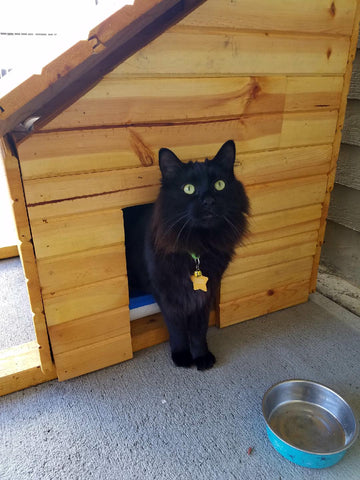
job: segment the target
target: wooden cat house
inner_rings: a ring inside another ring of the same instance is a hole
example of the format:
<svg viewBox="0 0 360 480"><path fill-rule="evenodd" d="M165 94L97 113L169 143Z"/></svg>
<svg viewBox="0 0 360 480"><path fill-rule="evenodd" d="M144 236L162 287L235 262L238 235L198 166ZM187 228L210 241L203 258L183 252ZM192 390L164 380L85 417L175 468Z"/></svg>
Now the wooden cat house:
<svg viewBox="0 0 360 480"><path fill-rule="evenodd" d="M358 2L354 0L136 0L90 31L88 39L79 42L36 74L7 90L0 100L0 139L20 242L19 249L27 282L37 339L4 357L0 382L1 394L54 378L63 380L132 358L133 352L167 339L160 315L143 318L130 323L124 237L123 208L154 202L159 189L158 149L169 146L183 161L212 158L225 140L234 139L237 150L236 173L245 185L251 202L250 234L225 274L212 322L222 327L306 301L314 290L330 195L333 186L347 96L358 33Z"/></svg>

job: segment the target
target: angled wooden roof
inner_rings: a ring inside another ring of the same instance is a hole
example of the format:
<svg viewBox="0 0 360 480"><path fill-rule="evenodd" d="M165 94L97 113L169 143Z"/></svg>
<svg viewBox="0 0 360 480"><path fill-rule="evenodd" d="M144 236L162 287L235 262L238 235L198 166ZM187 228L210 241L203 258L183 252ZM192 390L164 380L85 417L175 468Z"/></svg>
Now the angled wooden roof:
<svg viewBox="0 0 360 480"><path fill-rule="evenodd" d="M32 119L37 118L36 127L44 125L96 84L104 76L123 61L181 19L206 0L135 0L134 4L125 6L89 32L87 40L80 41L43 68L40 75L34 74L18 85L0 99L0 137L12 131L17 140L21 140L31 133Z"/></svg>

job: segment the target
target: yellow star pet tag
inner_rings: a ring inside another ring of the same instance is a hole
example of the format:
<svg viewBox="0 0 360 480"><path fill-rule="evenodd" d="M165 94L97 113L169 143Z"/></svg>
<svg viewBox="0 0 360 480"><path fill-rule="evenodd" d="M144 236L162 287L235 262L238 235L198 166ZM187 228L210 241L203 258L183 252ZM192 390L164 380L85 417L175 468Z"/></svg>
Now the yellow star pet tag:
<svg viewBox="0 0 360 480"><path fill-rule="evenodd" d="M196 265L196 269L193 275L190 277L193 284L193 290L201 290L205 292L207 292L207 285L208 277L204 276L200 270L200 256L196 256L194 253L190 253L191 256L194 260Z"/></svg>
<svg viewBox="0 0 360 480"><path fill-rule="evenodd" d="M201 290L205 292L207 292L207 285L208 277L204 276L200 270L196 270L192 276L191 275L191 279L193 283L193 289L196 290Z"/></svg>

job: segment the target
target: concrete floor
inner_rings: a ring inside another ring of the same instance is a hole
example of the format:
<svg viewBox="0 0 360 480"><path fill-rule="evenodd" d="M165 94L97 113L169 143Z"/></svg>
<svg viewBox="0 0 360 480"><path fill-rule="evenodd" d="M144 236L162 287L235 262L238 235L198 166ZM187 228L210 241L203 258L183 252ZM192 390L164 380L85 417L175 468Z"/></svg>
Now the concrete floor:
<svg viewBox="0 0 360 480"><path fill-rule="evenodd" d="M0 260L0 329L1 333L0 338L0 350L8 348L35 340L35 335L26 284L24 274L19 257Z"/></svg>
<svg viewBox="0 0 360 480"><path fill-rule="evenodd" d="M0 479L5 480L101 479L108 480L230 480L302 480L307 479L358 480L360 469L360 441L356 443L338 464L328 469L313 470L300 467L285 460L273 449L267 438L260 404L265 391L274 383L291 378L304 378L320 382L337 391L350 403L358 420L360 416L360 322L358 317L319 294L314 294L307 303L219 330L214 327L209 330L209 346L218 359L215 368L205 372L174 367L170 361L167 343L138 352L133 360L64 382L54 381L0 398ZM247 452L249 447L254 447L250 456Z"/></svg>

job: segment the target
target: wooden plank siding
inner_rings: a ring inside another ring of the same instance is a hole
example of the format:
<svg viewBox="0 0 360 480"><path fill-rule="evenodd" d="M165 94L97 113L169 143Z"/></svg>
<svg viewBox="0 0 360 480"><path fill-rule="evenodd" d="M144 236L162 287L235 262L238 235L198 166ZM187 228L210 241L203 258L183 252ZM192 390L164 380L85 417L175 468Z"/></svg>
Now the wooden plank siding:
<svg viewBox="0 0 360 480"><path fill-rule="evenodd" d="M288 113L272 113L243 116L239 119L219 121L215 119L207 122L198 122L189 124L163 125L122 128L121 127L53 132L34 135L25 143L20 146L23 178L27 180L44 177L61 176L68 173L78 174L90 172L147 166L151 166L157 163L157 150L164 145L175 150L184 161L214 156L224 138L234 138L238 153L290 147L326 144L330 145L334 134L337 116L337 110Z"/></svg>
<svg viewBox="0 0 360 480"><path fill-rule="evenodd" d="M70 198L75 200L83 197L98 196L125 191L129 189L143 189L147 187L158 186L160 182L160 176L158 166L152 166L120 170L113 170L88 174L65 175L57 177L48 177L40 179L33 179L25 181L25 187L29 208L53 202L59 202ZM291 178L308 176L328 173L331 148L328 144L312 147L279 149L275 151L238 154L235 169L236 174L247 185Z"/></svg>
<svg viewBox="0 0 360 480"><path fill-rule="evenodd" d="M241 114L249 114L285 111L289 112L338 108L343 81L341 76L317 77L291 77L281 76L241 77L145 78L124 78L120 73L117 77L114 72L44 127L41 131L83 128L96 126L140 124L172 122L190 122L197 120L212 118L226 118L237 117Z"/></svg>
<svg viewBox="0 0 360 480"><path fill-rule="evenodd" d="M313 74L324 75L345 74L349 44L349 37L333 35L298 35L294 33L261 32L225 31L209 27L204 28L184 26L178 24L156 39L117 68L109 75L146 76L220 76L277 74L282 75L309 75ZM164 60L164 52L166 48L167 54L166 62Z"/></svg>
<svg viewBox="0 0 360 480"><path fill-rule="evenodd" d="M32 228L46 318L59 380L61 380L131 358L132 352L130 333L128 301L128 290L122 217L122 209L110 209L39 220L32 223ZM99 341L106 349L101 358L91 358L94 352L98 352L96 345ZM76 358L81 354L88 360L77 365Z"/></svg>
<svg viewBox="0 0 360 480"><path fill-rule="evenodd" d="M48 327L58 375L61 380L131 357L130 330L122 209L129 206L153 202L159 191L158 149L167 146L184 161L212 158L227 139L234 139L237 151L235 171L246 187L251 202L250 231L224 278L221 286L218 325L225 326L307 300L322 238L320 233L334 160L334 140L339 123L356 7L356 0L318 1L276 0L270 4L264 0L251 1L209 0L188 16L106 75L95 87L18 146L28 213L31 225ZM141 328L141 341L133 340L133 345L148 345ZM109 352L102 362L98 360L104 350ZM163 328L155 329L164 340Z"/></svg>
<svg viewBox="0 0 360 480"><path fill-rule="evenodd" d="M352 28L356 5L353 0L336 1L331 3L327 0L318 0L314 2L310 0L299 2L295 0L273 0L270 7L268 0L227 0L223 1L215 0L208 0L205 5L201 6L182 20L181 24L198 27L209 27L236 30L240 29L249 30L289 32L289 30L296 32L319 34L336 34L348 36Z"/></svg>

